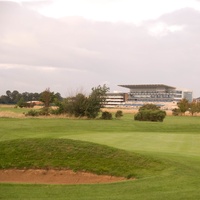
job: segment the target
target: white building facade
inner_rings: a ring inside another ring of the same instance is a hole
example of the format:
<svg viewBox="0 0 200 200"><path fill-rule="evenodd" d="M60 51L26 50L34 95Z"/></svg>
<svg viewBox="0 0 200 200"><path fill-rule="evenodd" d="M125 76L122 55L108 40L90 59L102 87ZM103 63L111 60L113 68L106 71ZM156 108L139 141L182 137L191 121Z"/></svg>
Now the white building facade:
<svg viewBox="0 0 200 200"><path fill-rule="evenodd" d="M157 105L161 107L163 107L163 109L172 109L176 107L178 101L182 100L184 98L191 102L193 101L193 92L189 90L185 89L178 89L175 87L170 86L162 84L149 84L145 85L118 85L121 87L128 88L130 92L124 93L107 93L106 98L105 107L133 107L138 108L144 104L147 103L152 103Z"/></svg>
<svg viewBox="0 0 200 200"><path fill-rule="evenodd" d="M130 91L128 94L128 101L141 102L173 102L173 101L177 102L184 98L188 100L190 102L192 102L193 98L193 94L192 91L184 89L178 89L175 87L170 86L161 84L150 84L146 85L120 85L118 86L124 87L130 89Z"/></svg>

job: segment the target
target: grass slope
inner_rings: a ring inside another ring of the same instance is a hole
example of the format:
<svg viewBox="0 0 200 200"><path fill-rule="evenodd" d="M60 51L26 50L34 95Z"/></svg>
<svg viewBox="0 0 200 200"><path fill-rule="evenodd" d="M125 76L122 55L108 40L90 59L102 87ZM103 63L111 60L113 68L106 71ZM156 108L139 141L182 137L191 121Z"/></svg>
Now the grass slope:
<svg viewBox="0 0 200 200"><path fill-rule="evenodd" d="M137 178L146 176L150 174L156 174L156 172L163 170L166 166L160 161L155 160L150 157L137 154L101 145L85 142L75 141L67 139L27 139L6 141L0 142L0 169L15 168L23 169L26 168L44 168L71 169L75 171L85 171L92 172L98 174L103 174L115 176L121 176L129 178L133 177Z"/></svg>

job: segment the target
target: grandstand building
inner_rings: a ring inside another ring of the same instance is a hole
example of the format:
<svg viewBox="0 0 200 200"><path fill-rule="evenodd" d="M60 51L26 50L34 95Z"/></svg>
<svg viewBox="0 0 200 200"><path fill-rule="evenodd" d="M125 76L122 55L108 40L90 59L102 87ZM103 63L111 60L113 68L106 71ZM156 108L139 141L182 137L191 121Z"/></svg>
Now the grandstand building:
<svg viewBox="0 0 200 200"><path fill-rule="evenodd" d="M107 93L106 96L105 107L118 107L128 100L128 95L127 93L123 93L115 92L113 93Z"/></svg>
<svg viewBox="0 0 200 200"><path fill-rule="evenodd" d="M128 101L132 101L149 102L168 102L179 101L184 98L191 102L193 98L192 97L192 91L179 89L176 89L176 87L160 84L149 84L147 85L120 85L118 86L124 87L130 89L130 91L128 94Z"/></svg>
<svg viewBox="0 0 200 200"><path fill-rule="evenodd" d="M162 84L148 84L146 85L118 85L121 87L128 88L130 91L127 93L107 93L106 98L105 106L108 107L133 107L138 108L144 104L147 103L152 103L160 106L164 109L170 109L174 108L177 104L177 102L184 98L188 100L191 103L193 99L192 95L193 95L192 91L184 89L178 89L175 87L170 86Z"/></svg>

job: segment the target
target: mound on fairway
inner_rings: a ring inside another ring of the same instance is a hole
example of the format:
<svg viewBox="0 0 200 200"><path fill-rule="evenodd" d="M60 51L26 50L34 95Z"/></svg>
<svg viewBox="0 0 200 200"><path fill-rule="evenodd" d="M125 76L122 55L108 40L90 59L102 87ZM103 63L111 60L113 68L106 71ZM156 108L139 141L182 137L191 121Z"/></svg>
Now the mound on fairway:
<svg viewBox="0 0 200 200"><path fill-rule="evenodd" d="M0 169L61 169L69 169L75 171L89 172L100 175L107 175L123 177L130 178L138 178L143 177L161 172L166 167L163 161L154 159L154 158L113 148L107 146L86 142L64 139L21 139L17 140L5 141L0 142Z"/></svg>

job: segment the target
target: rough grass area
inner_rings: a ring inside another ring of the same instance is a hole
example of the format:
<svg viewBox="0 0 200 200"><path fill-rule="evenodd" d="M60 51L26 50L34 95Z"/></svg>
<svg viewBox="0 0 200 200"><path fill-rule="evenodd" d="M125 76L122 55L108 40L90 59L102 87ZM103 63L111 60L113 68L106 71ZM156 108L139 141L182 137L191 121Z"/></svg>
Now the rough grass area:
<svg viewBox="0 0 200 200"><path fill-rule="evenodd" d="M76 141L67 139L48 139L26 139L18 140L4 141L0 143L0 168L3 169L13 168L22 169L32 168L49 169L71 169L75 171L85 171L95 173L100 175L104 175L121 176L128 178L137 178L144 177L152 173L156 174L166 168L166 166L164 166L164 162L159 161L147 156L143 156L139 154L129 152L105 146L87 142Z"/></svg>

